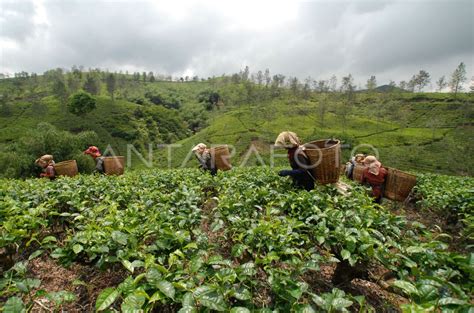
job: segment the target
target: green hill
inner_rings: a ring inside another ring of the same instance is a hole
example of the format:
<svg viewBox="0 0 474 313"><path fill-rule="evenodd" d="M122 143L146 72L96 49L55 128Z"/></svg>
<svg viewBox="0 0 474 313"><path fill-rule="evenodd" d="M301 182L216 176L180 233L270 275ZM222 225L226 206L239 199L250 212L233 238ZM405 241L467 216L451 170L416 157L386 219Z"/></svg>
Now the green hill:
<svg viewBox="0 0 474 313"><path fill-rule="evenodd" d="M171 166L196 166L189 148L200 142L211 144L229 144L234 148L233 165L257 165L286 164L284 151L274 151L279 155L272 157L270 145L281 130L294 130L305 142L325 138L338 138L342 140L344 159L349 158L352 150L369 153L378 152L383 164L407 170L467 175L473 175L473 160L467 156L474 152L472 119L474 115L472 94L461 94L454 98L452 94L400 92L396 89L383 92L333 93L323 93L273 85L265 86L224 76L203 81L181 82L137 80L135 76L115 74L116 83L112 99L107 80L111 73L96 72L76 74L51 71L42 76L0 80L0 91L2 95L0 110L0 161L10 163L9 175L5 174L5 164L0 170L2 176L24 176L35 167L27 164L39 155L52 149L50 143L45 143L34 149L20 145L21 139L34 137L36 126L42 122L51 123L57 130L77 134L83 131L94 131L98 136L81 142L74 153L55 153L65 158L75 156L89 144L97 145L102 149L112 148L115 153L126 155L128 144L132 144L147 161L150 146L153 150L153 166L168 166L168 153L157 147L161 144L174 144L171 150ZM87 78L94 77L97 87L97 108L84 116L75 116L67 111L67 97L84 84ZM19 171L9 159L12 153L27 160ZM132 167L146 166L133 154Z"/></svg>
<svg viewBox="0 0 474 313"><path fill-rule="evenodd" d="M409 170L473 175L472 160L465 157L473 153L473 128L469 121L472 117L472 101L467 98L451 102L449 97L442 98L435 94L427 95L427 99L420 101L416 99L417 95L411 94L411 98L405 95L397 96L387 101L380 95L375 95L369 98L363 95L350 111L346 119L346 126L342 122L338 107L340 103L336 100L329 100L323 126L321 123L321 112L322 101L327 101L324 95L315 95L310 99L293 103L290 97L286 101L279 99L240 107L215 115L210 121L209 126L196 134L179 142L183 147L172 151L177 157L173 165L178 165L188 154L191 147L198 142L213 144L229 144L235 147L234 164L249 165L268 165L272 163L271 150L270 146L280 131L289 130L296 131L304 142L325 138L340 138L343 142L343 153L346 160L354 148L360 152L373 153L369 145L375 147L385 165ZM286 163L285 158L272 158L277 165ZM284 153L279 150L274 153Z"/></svg>

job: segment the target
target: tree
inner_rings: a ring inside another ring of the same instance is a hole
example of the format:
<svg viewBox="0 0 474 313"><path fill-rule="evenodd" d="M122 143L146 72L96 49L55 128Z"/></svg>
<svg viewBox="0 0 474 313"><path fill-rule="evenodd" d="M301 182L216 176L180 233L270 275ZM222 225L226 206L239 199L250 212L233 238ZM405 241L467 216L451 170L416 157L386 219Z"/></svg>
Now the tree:
<svg viewBox="0 0 474 313"><path fill-rule="evenodd" d="M257 73L256 79L258 84L258 85L262 85L263 83L264 78L263 74L261 70L260 69Z"/></svg>
<svg viewBox="0 0 474 313"><path fill-rule="evenodd" d="M305 80L305 82L302 89L302 95L304 99L308 99L310 95L311 91L311 85L313 81L314 80L310 77L307 77Z"/></svg>
<svg viewBox="0 0 474 313"><path fill-rule="evenodd" d="M438 92L440 92L445 88L447 87L448 83L446 80L444 75L440 77L436 83L438 88Z"/></svg>
<svg viewBox="0 0 474 313"><path fill-rule="evenodd" d="M427 71L421 70L420 70L418 74L415 77L415 86L418 86L418 92L421 92L422 89L429 84L431 80L430 75Z"/></svg>
<svg viewBox="0 0 474 313"><path fill-rule="evenodd" d="M377 86L376 78L373 74L367 81L367 82L366 86L369 91L373 91Z"/></svg>
<svg viewBox="0 0 474 313"><path fill-rule="evenodd" d="M338 114L341 118L343 133L344 133L346 128L347 122L347 117L350 113L351 110L354 103L355 93L354 94L355 88L353 78L351 74L347 76L342 78L341 92L344 92L346 97L339 105L337 108Z"/></svg>
<svg viewBox="0 0 474 313"><path fill-rule="evenodd" d="M93 95L98 95L100 90L100 83L95 77L90 74L87 74L86 79L83 86L82 87L84 90Z"/></svg>
<svg viewBox="0 0 474 313"><path fill-rule="evenodd" d="M414 74L407 84L407 90L411 92L415 92L414 91L416 84L416 77Z"/></svg>
<svg viewBox="0 0 474 313"><path fill-rule="evenodd" d="M64 101L67 97L67 91L66 86L62 78L58 77L56 77L53 82L52 91L55 96L61 101Z"/></svg>
<svg viewBox="0 0 474 313"><path fill-rule="evenodd" d="M294 78L290 78L290 89L295 97L298 96L299 92L299 82L297 77L292 77Z"/></svg>
<svg viewBox="0 0 474 313"><path fill-rule="evenodd" d="M320 120L320 124L321 128L324 128L325 126L325 116L327 111L328 105L328 95L326 94L324 95L323 95L320 102L319 103L318 111Z"/></svg>
<svg viewBox="0 0 474 313"><path fill-rule="evenodd" d="M474 75L472 78L471 76L470 87L470 93L474 93Z"/></svg>
<svg viewBox="0 0 474 313"><path fill-rule="evenodd" d="M210 111L215 107L217 107L217 105L220 99L220 96L218 92L211 90L204 90L198 94L198 100L199 102L204 104L206 110Z"/></svg>
<svg viewBox="0 0 474 313"><path fill-rule="evenodd" d="M107 90L113 101L114 101L114 94L116 87L116 79L114 74L113 73L109 73L106 77L106 84Z"/></svg>
<svg viewBox="0 0 474 313"><path fill-rule="evenodd" d="M405 90L407 89L407 85L406 81L402 80L404 81L400 81L399 84L400 89Z"/></svg>
<svg viewBox="0 0 474 313"><path fill-rule="evenodd" d="M249 68L247 65L244 70L244 71L241 72L241 78L243 81L247 81L249 78L249 73L250 75Z"/></svg>
<svg viewBox="0 0 474 313"><path fill-rule="evenodd" d="M326 80L320 80L317 82L317 86L315 88L318 92L322 93L324 92L328 92L329 90L329 82Z"/></svg>
<svg viewBox="0 0 474 313"><path fill-rule="evenodd" d="M270 84L272 79L271 78L269 69L267 68L265 71L264 76L265 81L265 85L267 88Z"/></svg>
<svg viewBox="0 0 474 313"><path fill-rule="evenodd" d="M68 107L69 112L70 112L78 116L83 116L90 112L96 108L96 101L94 97L88 93L83 91L79 91L71 96L69 100Z"/></svg>
<svg viewBox="0 0 474 313"><path fill-rule="evenodd" d="M350 74L347 76L342 78L342 80L341 91L346 93L349 94L353 92L355 88L353 78L351 74Z"/></svg>
<svg viewBox="0 0 474 313"><path fill-rule="evenodd" d="M329 88L332 92L336 92L337 90L337 77L334 75L330 78L329 83Z"/></svg>
<svg viewBox="0 0 474 313"><path fill-rule="evenodd" d="M452 92L454 92L455 99L457 96L458 92L463 90L463 86L462 85L466 80L466 70L465 65L462 61L453 73L449 84L450 87Z"/></svg>
<svg viewBox="0 0 474 313"><path fill-rule="evenodd" d="M149 82L155 82L155 77L153 73L153 72L150 71L148 74L148 78Z"/></svg>

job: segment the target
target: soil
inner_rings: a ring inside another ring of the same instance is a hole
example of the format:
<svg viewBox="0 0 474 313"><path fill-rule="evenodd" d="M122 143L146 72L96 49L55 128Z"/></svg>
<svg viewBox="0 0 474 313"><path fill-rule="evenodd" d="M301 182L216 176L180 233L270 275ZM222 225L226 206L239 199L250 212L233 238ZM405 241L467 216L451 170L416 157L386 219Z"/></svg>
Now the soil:
<svg viewBox="0 0 474 313"><path fill-rule="evenodd" d="M110 269L106 271L101 271L95 268L78 264L74 264L70 267L66 268L59 264L54 259L45 256L31 260L28 265L29 272L33 277L41 280L41 284L38 290L44 290L47 292L55 292L63 290L71 292L76 296L76 300L72 303L62 305L60 310L70 312L93 312L95 308L95 304L97 297L104 288L117 286L120 283L127 277L128 273L120 267L116 269ZM39 297L34 302L32 312L52 312L54 309L54 304L44 297ZM73 284L73 282L80 280L88 286Z"/></svg>
<svg viewBox="0 0 474 313"><path fill-rule="evenodd" d="M202 231L207 235L210 246L214 247L216 252L217 252L225 258L231 259L231 253L232 243L226 240L225 233L225 227L222 228L214 232L211 229L211 225L213 222L213 209L217 206L217 202L214 198L210 198L203 204L201 208L203 216L202 217L200 226Z"/></svg>
<svg viewBox="0 0 474 313"><path fill-rule="evenodd" d="M28 262L29 277L40 279L41 284L38 290L43 290L47 292L68 291L76 295L76 301L61 306L58 311L73 312L94 312L96 299L102 290L108 287L114 287L121 283L129 274L120 264L104 271L87 264L77 262L66 268L48 256L44 255ZM317 294L329 292L336 287L354 295L363 295L369 305L375 308L376 312L400 312L400 305L408 303L407 299L393 292L390 286L394 276L392 272L380 265L374 264L365 264L353 267L346 262L320 264L320 269L316 271L309 271L299 277L309 285L310 291ZM415 206L409 203L404 204L388 202L383 204L397 215L404 215L410 223L416 221L423 224L435 233L448 232L453 238L450 244L451 251L465 252L462 247L456 244L458 229L456 225L450 225L445 219L433 212L417 210ZM207 235L211 248L225 258L234 259L237 265L241 260L231 257L232 242L225 238L225 227L215 232L211 231L211 226L214 220L214 211L218 204L216 199L212 199L219 194L214 186L209 186L205 191L207 200L203 201L201 208L202 212L201 230ZM257 267L257 273L255 277L261 287L257 290L252 290L254 295L253 302L257 307L267 307L271 306L275 298L268 283L268 278L266 273L261 267ZM31 312L53 312L56 305L44 297L36 297ZM23 251L12 256L12 251L4 249L0 251L0 259L10 263L27 258L31 251ZM177 305L164 305L156 309L160 312L176 312L181 307ZM58 227L50 231L58 237L64 232L64 228ZM357 311L360 306L355 303L350 309ZM323 255L329 251L319 251ZM83 284L73 284L80 280ZM117 303L115 308L119 309Z"/></svg>

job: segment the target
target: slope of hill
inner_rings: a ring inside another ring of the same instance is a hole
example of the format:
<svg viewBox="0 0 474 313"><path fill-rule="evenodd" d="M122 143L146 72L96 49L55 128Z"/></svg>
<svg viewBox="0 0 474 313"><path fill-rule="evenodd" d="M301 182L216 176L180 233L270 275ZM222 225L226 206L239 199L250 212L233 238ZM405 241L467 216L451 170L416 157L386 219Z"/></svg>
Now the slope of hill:
<svg viewBox="0 0 474 313"><path fill-rule="evenodd" d="M300 101L296 104L279 100L240 107L214 116L209 122L210 126L190 137L177 142L183 146L173 151L173 165L178 166L189 156L190 147L199 142L214 144L231 144L235 149L234 164L247 165L256 165L285 164L286 160L280 156L272 157L271 145L280 131L289 130L296 131L304 142L325 138L340 138L343 142L343 151L344 159L348 159L352 151L371 153L378 153L382 161L388 166L409 170L473 175L473 161L465 156L474 153L473 140L473 127L468 123L472 113L472 102L445 102L434 97L422 102L415 102L410 99L396 99L386 104L380 103L380 97L373 103L364 98L354 106L344 125L338 112L338 102L329 103L323 126L321 123L321 97L315 96L312 100ZM277 150L273 153L280 154L285 152Z"/></svg>
<svg viewBox="0 0 474 313"><path fill-rule="evenodd" d="M0 109L0 153L7 159L8 154L14 151L19 138L32 135L28 132L41 122L48 122L60 129L75 133L86 130L92 130L98 135L99 141L88 143L98 145L104 150L109 144L118 154L127 154L126 145L131 144L148 160L149 143L153 150L153 166L195 166L194 159L190 153L191 147L199 142L210 144L230 144L234 149L233 164L238 165L256 165L286 164L284 151L274 151L277 155L272 155L271 144L279 132L285 130L296 131L304 142L325 138L338 138L342 140L344 159L348 158L353 151L378 154L385 165L407 170L426 171L466 175L473 175L474 162L465 156L473 155L473 95L461 94L456 98L449 94L418 94L396 91L380 93L359 92L349 99L345 93L305 93L280 87L264 87L247 81L233 82L225 77L201 82L138 82L125 77L115 92L115 101L108 96L103 83L97 99L97 109L82 118L67 112L66 105L67 100L55 95L53 83L45 75L34 88L28 87L31 78L18 83L10 79L0 81L0 92L8 96L2 98ZM168 152L157 152L157 144L175 144L170 151L172 159L168 162ZM133 154L132 166L141 167L146 165ZM49 151L29 151L29 160L34 159L34 154L45 153Z"/></svg>

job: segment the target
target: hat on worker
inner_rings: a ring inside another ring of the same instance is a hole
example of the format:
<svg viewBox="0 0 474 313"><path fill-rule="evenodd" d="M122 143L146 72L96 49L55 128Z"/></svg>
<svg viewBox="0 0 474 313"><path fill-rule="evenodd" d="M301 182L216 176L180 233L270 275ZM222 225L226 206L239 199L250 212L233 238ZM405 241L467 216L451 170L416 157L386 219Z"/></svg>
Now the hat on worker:
<svg viewBox="0 0 474 313"><path fill-rule="evenodd" d="M368 168L369 173L376 175L378 175L381 167L381 163L379 162L375 156L374 156L368 155L370 156L365 157L364 161L363 161L366 166L368 166L369 170Z"/></svg>
<svg viewBox="0 0 474 313"><path fill-rule="evenodd" d="M194 152L202 149L206 149L207 147L204 143L200 143L198 144L192 148L193 153Z"/></svg>
<svg viewBox="0 0 474 313"><path fill-rule="evenodd" d="M100 157L101 155L100 150L95 146L90 146L90 147L82 153L87 154L92 156L95 157Z"/></svg>
<svg viewBox="0 0 474 313"><path fill-rule="evenodd" d="M301 142L296 133L288 131L285 131L280 133L275 141L275 145L276 147L287 148L291 147L292 148L299 146Z"/></svg>
<svg viewBox="0 0 474 313"><path fill-rule="evenodd" d="M39 163L43 162L47 164L51 163L52 161L53 163L53 155L44 155L39 158L35 160L35 164L39 164Z"/></svg>

